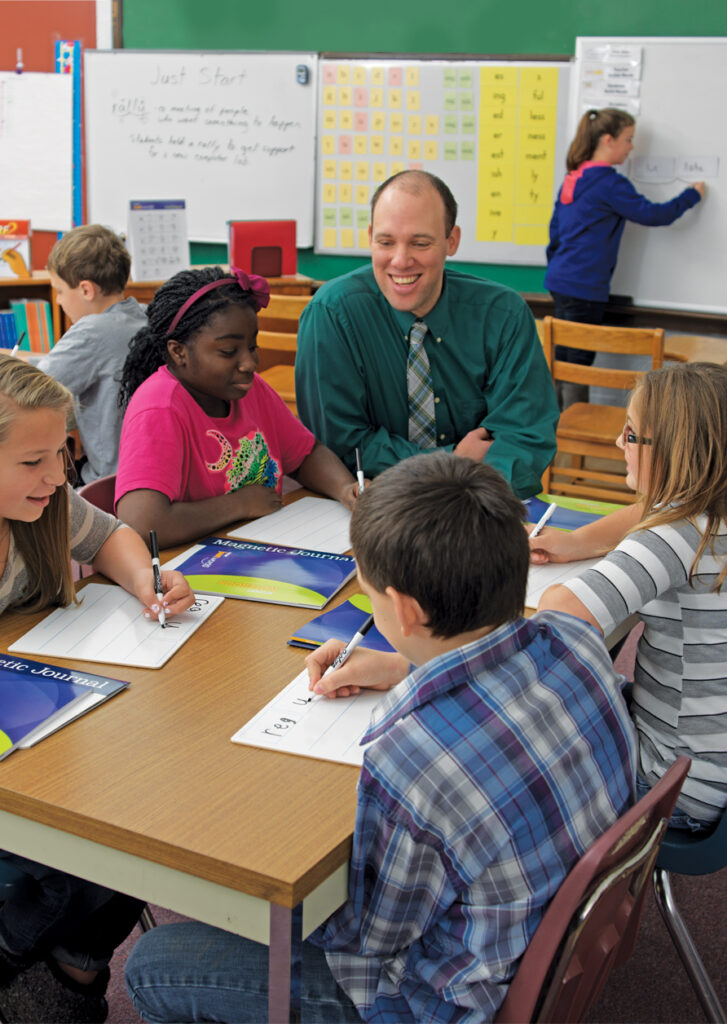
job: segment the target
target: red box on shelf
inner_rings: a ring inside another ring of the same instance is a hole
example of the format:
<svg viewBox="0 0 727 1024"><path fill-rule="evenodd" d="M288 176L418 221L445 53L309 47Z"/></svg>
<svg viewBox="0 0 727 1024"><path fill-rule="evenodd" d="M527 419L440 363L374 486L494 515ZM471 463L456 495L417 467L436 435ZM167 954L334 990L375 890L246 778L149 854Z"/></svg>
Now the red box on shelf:
<svg viewBox="0 0 727 1024"><path fill-rule="evenodd" d="M229 221L229 263L249 273L253 273L265 277L277 277L297 274L296 224L295 220L280 220L276 221Z"/></svg>

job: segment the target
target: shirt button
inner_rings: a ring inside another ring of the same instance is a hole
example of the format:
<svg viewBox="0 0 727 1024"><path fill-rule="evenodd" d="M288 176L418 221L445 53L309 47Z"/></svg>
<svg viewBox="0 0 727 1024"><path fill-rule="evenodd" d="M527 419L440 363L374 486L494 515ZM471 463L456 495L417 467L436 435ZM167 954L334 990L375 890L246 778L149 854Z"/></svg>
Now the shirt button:
<svg viewBox="0 0 727 1024"><path fill-rule="evenodd" d="M441 343L442 339L441 337L437 337L436 340L437 343Z"/></svg>
<svg viewBox="0 0 727 1024"><path fill-rule="evenodd" d="M439 404L440 400L439 396L434 398L434 403L437 404Z"/></svg>
<svg viewBox="0 0 727 1024"><path fill-rule="evenodd" d="M440 435L440 440L444 440L443 441L446 439L446 435L443 433L441 434Z"/></svg>

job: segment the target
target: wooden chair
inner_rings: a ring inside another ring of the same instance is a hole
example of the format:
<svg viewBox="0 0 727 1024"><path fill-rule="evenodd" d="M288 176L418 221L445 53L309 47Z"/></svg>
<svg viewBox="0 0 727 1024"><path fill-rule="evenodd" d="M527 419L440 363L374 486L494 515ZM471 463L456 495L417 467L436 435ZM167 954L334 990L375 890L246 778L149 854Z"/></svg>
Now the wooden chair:
<svg viewBox="0 0 727 1024"><path fill-rule="evenodd" d="M280 396L293 413L297 415L295 392L294 369L297 341L297 334L259 330L258 336L259 360L258 373Z"/></svg>
<svg viewBox="0 0 727 1024"><path fill-rule="evenodd" d="M691 763L685 756L679 757L655 786L596 841L572 869L553 898L521 960L496 1019L497 1024L521 1024L525 1022L561 1022L565 1024L582 1021L598 997L612 968L625 962L633 952L648 884L669 819Z"/></svg>
<svg viewBox="0 0 727 1024"><path fill-rule="evenodd" d="M557 449L556 462L547 469L543 477L543 491L632 504L636 497L626 488L624 456L615 443L625 423L624 407L576 402L561 413L556 437ZM555 358L555 346L626 355L643 355L651 357L651 369L658 369L664 362L664 331L660 329L643 329L590 325L544 317L543 325L543 349L554 382L559 381L632 391L643 371L599 368L561 361ZM589 468L583 463L586 458L604 459L620 463L617 468ZM570 466L561 456L569 456Z"/></svg>
<svg viewBox="0 0 727 1024"><path fill-rule="evenodd" d="M281 295L271 294L269 305L258 312L259 329L272 332L297 334L299 317L305 307L311 299L311 295Z"/></svg>

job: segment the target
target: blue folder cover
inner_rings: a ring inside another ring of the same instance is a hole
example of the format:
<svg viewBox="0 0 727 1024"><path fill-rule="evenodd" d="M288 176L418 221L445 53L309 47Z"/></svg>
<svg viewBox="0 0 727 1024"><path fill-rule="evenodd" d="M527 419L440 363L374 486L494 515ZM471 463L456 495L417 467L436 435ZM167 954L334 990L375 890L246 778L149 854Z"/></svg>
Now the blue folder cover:
<svg viewBox="0 0 727 1024"><path fill-rule="evenodd" d="M180 557L169 563L184 574L192 590L229 597L321 609L355 573L355 561L351 556L299 548L214 537L208 537L200 543L202 548L192 548L187 558Z"/></svg>
<svg viewBox="0 0 727 1024"><path fill-rule="evenodd" d="M311 649L315 649L331 637L346 642L350 640L371 613L371 603L364 594L355 594L349 600L313 619L298 630L288 641L289 645ZM392 653L393 648L374 625L361 642L360 647Z"/></svg>
<svg viewBox="0 0 727 1024"><path fill-rule="evenodd" d="M4 758L20 745L29 746L43 738L128 686L127 682L8 655L0 655L0 759Z"/></svg>
<svg viewBox="0 0 727 1024"><path fill-rule="evenodd" d="M570 531L595 521L607 514L621 507L620 505L584 499L545 495L539 495L525 501L527 523L536 524L551 503L555 502L558 506L548 522L548 526Z"/></svg>

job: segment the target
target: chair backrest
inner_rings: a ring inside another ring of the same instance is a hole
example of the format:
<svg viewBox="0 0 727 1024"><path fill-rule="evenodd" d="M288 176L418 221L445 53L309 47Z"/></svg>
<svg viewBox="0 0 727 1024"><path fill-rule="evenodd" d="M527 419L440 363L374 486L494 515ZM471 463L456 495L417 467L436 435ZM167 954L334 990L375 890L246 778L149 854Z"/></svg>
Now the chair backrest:
<svg viewBox="0 0 727 1024"><path fill-rule="evenodd" d="M297 343L297 333L290 333L271 331L264 329L260 329L257 337L258 353L259 357L258 372L262 372L276 365L286 365L293 366L295 362Z"/></svg>
<svg viewBox="0 0 727 1024"><path fill-rule="evenodd" d="M258 320L260 328L268 331L297 334L299 318L303 310L310 301L313 296L289 295L280 295L272 294L268 306L258 312Z"/></svg>
<svg viewBox="0 0 727 1024"><path fill-rule="evenodd" d="M113 514L114 510L114 501L116 474L111 474L84 485L78 489L78 493L87 501L102 510Z"/></svg>
<svg viewBox="0 0 727 1024"><path fill-rule="evenodd" d="M496 1019L499 1024L521 1024L525 1021L581 1022L597 998L612 967L627 960L635 944L644 898L662 838L690 765L689 757L679 757L656 785L597 840L571 870L548 907L522 959Z"/></svg>
<svg viewBox="0 0 727 1024"><path fill-rule="evenodd" d="M662 367L664 355L664 331L660 329L629 328L586 324L545 317L543 323L543 350L554 381L559 381L626 390L632 390L642 373L634 370L608 369L565 362L555 358L555 346L628 355L646 355L651 357L651 369Z"/></svg>

